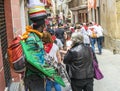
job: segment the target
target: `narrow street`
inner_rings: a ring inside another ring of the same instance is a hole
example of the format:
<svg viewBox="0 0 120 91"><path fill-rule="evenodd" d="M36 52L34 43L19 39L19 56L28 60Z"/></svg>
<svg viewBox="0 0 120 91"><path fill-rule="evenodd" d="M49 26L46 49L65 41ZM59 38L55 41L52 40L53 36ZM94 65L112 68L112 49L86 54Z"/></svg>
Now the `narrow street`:
<svg viewBox="0 0 120 91"><path fill-rule="evenodd" d="M120 61L120 55L118 54L112 55L114 54L110 51L106 49L103 49L103 53L102 55L98 55L96 54L97 57L99 62L99 66L101 70L104 75L104 78L101 80L95 80L94 85L94 91L120 91L120 85L119 87L120 83L120 76L119 78L120 74L120 65L119 67ZM9 91L24 91L24 89L22 88L19 90L12 90L15 88L13 87L14 88ZM23 87L22 85L21 87ZM54 91L54 89L52 90Z"/></svg>
<svg viewBox="0 0 120 91"><path fill-rule="evenodd" d="M97 81L99 80L95 80L94 85L94 91L120 91L120 85L119 87L120 83L120 76L119 78L120 74L120 56L119 54L113 55L114 54L110 51L105 49L104 48L103 53L102 55L97 55L98 61L99 61L99 65L104 75L104 79Z"/></svg>
<svg viewBox="0 0 120 91"><path fill-rule="evenodd" d="M71 89L69 82L65 79L62 80L58 78L59 76L56 70L56 65L53 63L61 63L60 54L58 51L59 48L64 50L60 53L66 53L66 50L75 44L74 42L82 42L86 45L94 46L96 40L97 40L97 44L99 48L99 55L97 47L95 48L95 52L98 60L99 66L104 76L103 80L94 80L94 91L120 91L120 76L119 78L120 72L120 0L61 0L0 0L0 91L25 91L24 86L24 82L20 79L24 77L23 73L24 67L28 69L25 76L25 80L28 80L28 88L34 88L33 85L37 86L38 84L37 91L40 86L36 79L42 84L42 82L36 78L39 76L37 75L44 76L38 72L34 72L34 68L43 72L43 74L51 78L52 76L56 77L55 81L64 86L64 83L67 84L66 88L61 87L63 89L57 88L61 91L72 91L67 89ZM84 62L84 59L80 64L76 65L81 67L79 70L72 72L79 80L85 77L89 77L93 75L92 71L92 67L88 66L88 61ZM78 50L74 50L78 53L74 53L66 58L66 60L71 59L68 61L74 62L74 58L78 60L77 57L81 56ZM103 43L104 48L101 56L101 44ZM73 32L77 32L75 35L80 34L80 35L76 37L75 41ZM110 49L114 50L118 54L114 54ZM53 87L51 91L56 91ZM81 35L83 36L77 39ZM44 71L44 67L47 67ZM77 89L80 90L80 87ZM85 54L87 53L85 50ZM84 57L88 59L86 56ZM64 74L64 70L62 70ZM77 81L73 82L76 83ZM27 62L24 61L27 60ZM51 85L52 84L46 84ZM80 48L83 49L85 48ZM81 66L80 65L85 65ZM36 77L31 77L34 76Z"/></svg>

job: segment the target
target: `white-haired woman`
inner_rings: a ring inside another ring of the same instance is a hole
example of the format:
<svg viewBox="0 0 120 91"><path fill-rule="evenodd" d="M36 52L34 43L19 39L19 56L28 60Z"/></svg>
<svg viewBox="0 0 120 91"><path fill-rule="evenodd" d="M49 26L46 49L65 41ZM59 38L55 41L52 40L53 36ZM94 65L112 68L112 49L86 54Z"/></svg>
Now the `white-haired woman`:
<svg viewBox="0 0 120 91"><path fill-rule="evenodd" d="M73 33L71 37L73 42L72 48L69 50L68 51L65 56L63 61L66 65L67 71L71 79L71 83L72 89L74 91L93 91L94 74L94 70L92 64L92 58L91 54L90 47L85 46L83 42L83 37L81 33Z"/></svg>

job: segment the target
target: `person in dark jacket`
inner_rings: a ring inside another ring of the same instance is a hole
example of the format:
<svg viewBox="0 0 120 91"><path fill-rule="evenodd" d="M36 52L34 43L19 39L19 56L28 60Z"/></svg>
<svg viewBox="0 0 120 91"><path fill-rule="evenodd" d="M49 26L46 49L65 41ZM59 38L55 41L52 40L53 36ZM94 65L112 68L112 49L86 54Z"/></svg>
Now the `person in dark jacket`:
<svg viewBox="0 0 120 91"><path fill-rule="evenodd" d="M63 44L64 44L64 35L63 37L64 33L64 29L62 27L63 25L62 24L58 24L58 28L55 32L55 36L59 39L60 39Z"/></svg>
<svg viewBox="0 0 120 91"><path fill-rule="evenodd" d="M94 73L94 69L92 65L92 58L91 54L90 47L84 46L83 41L83 36L79 33L73 33L71 37L73 42L72 47L73 48L69 49L64 57L63 63L64 62L66 64L66 68L69 75L71 79L71 81L72 91L93 91Z"/></svg>

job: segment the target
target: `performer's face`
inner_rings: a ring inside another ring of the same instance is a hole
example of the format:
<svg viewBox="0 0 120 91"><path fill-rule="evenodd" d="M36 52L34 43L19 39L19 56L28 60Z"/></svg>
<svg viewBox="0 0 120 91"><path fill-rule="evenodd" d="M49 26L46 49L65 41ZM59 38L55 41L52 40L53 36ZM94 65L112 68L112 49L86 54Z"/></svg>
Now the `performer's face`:
<svg viewBox="0 0 120 91"><path fill-rule="evenodd" d="M45 27L44 23L43 25L41 25L38 29L39 32L43 32L43 31Z"/></svg>

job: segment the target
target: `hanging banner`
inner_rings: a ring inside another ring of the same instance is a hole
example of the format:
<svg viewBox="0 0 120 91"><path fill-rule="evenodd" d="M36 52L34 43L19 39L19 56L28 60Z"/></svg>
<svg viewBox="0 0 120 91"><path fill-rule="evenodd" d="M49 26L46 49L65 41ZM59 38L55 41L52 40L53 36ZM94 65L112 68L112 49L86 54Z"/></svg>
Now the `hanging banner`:
<svg viewBox="0 0 120 91"><path fill-rule="evenodd" d="M45 5L46 6L51 6L51 0L42 0L42 1Z"/></svg>
<svg viewBox="0 0 120 91"><path fill-rule="evenodd" d="M92 9L91 8L97 9L96 8L96 0L88 0L88 11Z"/></svg>

